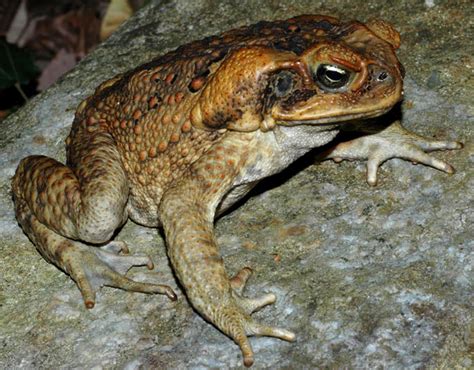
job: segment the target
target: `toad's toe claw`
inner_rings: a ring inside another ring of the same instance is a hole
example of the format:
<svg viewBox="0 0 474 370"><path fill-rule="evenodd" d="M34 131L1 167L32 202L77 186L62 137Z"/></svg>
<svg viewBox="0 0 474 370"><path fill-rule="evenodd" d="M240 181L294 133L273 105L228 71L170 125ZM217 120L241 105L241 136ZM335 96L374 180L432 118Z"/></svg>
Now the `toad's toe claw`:
<svg viewBox="0 0 474 370"><path fill-rule="evenodd" d="M292 342L296 340L296 334L284 329L271 327L269 326L256 323L250 318L246 319L243 319L243 321L240 325L236 326L230 334L241 350L243 358L243 362L246 367L251 367L254 361L254 356L252 348L247 336L268 336L278 338L287 341Z"/></svg>
<svg viewBox="0 0 474 370"><path fill-rule="evenodd" d="M243 362L246 367L248 367L252 365L254 361L254 356L252 348L248 339L248 336L268 336L278 338L287 341L292 342L296 340L296 335L288 330L273 327L257 323L247 316L246 318L242 317L240 322L234 328L230 334L234 340L240 347L243 357Z"/></svg>
<svg viewBox="0 0 474 370"><path fill-rule="evenodd" d="M455 150L462 149L464 145L460 142L454 141L449 141L431 140L421 136L414 141L418 147L425 151L448 150Z"/></svg>
<svg viewBox="0 0 474 370"><path fill-rule="evenodd" d="M367 163L367 180L368 184L372 186L376 186L377 184L377 176L378 168L379 168L381 164L381 160L377 158L369 158L368 162Z"/></svg>
<svg viewBox="0 0 474 370"><path fill-rule="evenodd" d="M241 327L236 334L232 337L238 346L239 346L242 353L244 366L249 367L253 365L254 361L254 356L252 348L249 340L246 333L245 332Z"/></svg>
<svg viewBox="0 0 474 370"><path fill-rule="evenodd" d="M269 336L278 338L287 341L292 342L296 340L296 336L293 332L283 329L279 328L275 328L270 326L253 323L249 329L249 334L260 336Z"/></svg>
<svg viewBox="0 0 474 370"><path fill-rule="evenodd" d="M122 241L117 241L113 240L104 245L99 248L103 250L107 251L111 253L117 254L121 253L126 255L130 253L129 249L126 243Z"/></svg>
<svg viewBox="0 0 474 370"><path fill-rule="evenodd" d="M413 146L408 147L403 155L403 157L409 160L424 164L432 167L447 173L454 173L454 168L449 164L432 156Z"/></svg>
<svg viewBox="0 0 474 370"><path fill-rule="evenodd" d="M234 298L238 303L238 304L246 313L250 314L254 312L259 310L265 306L272 304L276 301L276 296L271 293L263 295L257 298L248 298L242 297L242 293L249 279L252 274L252 269L248 267L244 267L232 278L230 280L230 285L234 292Z"/></svg>
<svg viewBox="0 0 474 370"><path fill-rule="evenodd" d="M93 250L99 259L111 267L116 271L121 274L125 274L129 269L135 266L147 266L148 270L153 268L153 263L149 256L137 255L133 256L129 255L119 255L105 251L100 249Z"/></svg>
<svg viewBox="0 0 474 370"><path fill-rule="evenodd" d="M71 263L67 271L76 283L82 295L85 306L89 309L92 309L95 305L96 290L91 284L85 272L79 265L75 263Z"/></svg>
<svg viewBox="0 0 474 370"><path fill-rule="evenodd" d="M230 280L231 287L239 294L241 294L249 278L252 274L252 269L248 267L244 267L232 278Z"/></svg>
<svg viewBox="0 0 474 370"><path fill-rule="evenodd" d="M258 298L240 298L239 301L239 305L249 314L253 313L270 304L274 304L276 300L276 296L274 294L270 293L271 294L266 294Z"/></svg>

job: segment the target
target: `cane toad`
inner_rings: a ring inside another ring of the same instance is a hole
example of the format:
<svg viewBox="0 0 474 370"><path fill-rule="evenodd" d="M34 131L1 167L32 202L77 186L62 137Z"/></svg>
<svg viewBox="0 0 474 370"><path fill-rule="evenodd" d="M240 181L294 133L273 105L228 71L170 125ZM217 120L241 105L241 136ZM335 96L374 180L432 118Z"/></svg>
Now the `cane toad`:
<svg viewBox="0 0 474 370"><path fill-rule="evenodd" d="M191 43L101 84L93 94L79 105L67 141L67 165L45 156L30 156L21 161L12 182L17 218L23 229L45 259L62 269L77 283L87 308L94 307L96 290L104 285L140 292L165 294L173 301L177 297L169 286L132 281L124 275L131 266L152 264L148 257L126 255L127 247L123 242L111 240L115 230L129 219L149 227L163 227L171 264L193 307L206 319L234 340L240 347L245 365L250 366L255 358L247 336L255 335L272 336L293 342L295 333L262 324L252 318L251 313L277 300L273 293L250 299L241 293L252 271L245 267L231 279L226 271L215 238L213 224L215 217L244 196L259 180L276 173L310 150L330 143L339 132L354 126L365 135L337 145L325 153L327 159L353 158L368 159L368 182L375 185L378 166L387 159L398 157L425 164L449 173L454 172L450 165L425 153L432 150L461 148L458 142L433 141L408 132L397 122L383 129L364 131L364 123L387 112L402 99L404 71L395 54L400 42L399 34L391 25L381 20L344 22L331 17L310 15L274 22L262 22Z"/></svg>

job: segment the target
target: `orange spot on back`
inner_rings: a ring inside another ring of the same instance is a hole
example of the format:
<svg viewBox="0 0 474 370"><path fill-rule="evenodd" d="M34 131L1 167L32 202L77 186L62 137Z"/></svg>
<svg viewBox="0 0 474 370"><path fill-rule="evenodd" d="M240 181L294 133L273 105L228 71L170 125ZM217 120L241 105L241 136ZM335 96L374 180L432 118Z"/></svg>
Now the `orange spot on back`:
<svg viewBox="0 0 474 370"><path fill-rule="evenodd" d="M178 142L180 138L180 135L177 133L173 133L170 138L170 141L174 143Z"/></svg>
<svg viewBox="0 0 474 370"><path fill-rule="evenodd" d="M173 95L169 95L167 98L167 102L170 106L171 105L175 104L175 96Z"/></svg>
<svg viewBox="0 0 474 370"><path fill-rule="evenodd" d="M171 115L168 113L166 113L162 118L162 120L161 120L164 125L168 125L171 121Z"/></svg>
<svg viewBox="0 0 474 370"><path fill-rule="evenodd" d="M191 127L191 123L188 119L187 121L185 121L181 128L182 131L185 132L185 133L190 131L192 126Z"/></svg>
<svg viewBox="0 0 474 370"><path fill-rule="evenodd" d="M139 159L142 161L146 160L147 156L147 152L145 150L141 150L143 151L140 151L139 155Z"/></svg>
<svg viewBox="0 0 474 370"><path fill-rule="evenodd" d="M155 147L153 147L149 149L148 152L149 157L153 158L154 157L156 156L157 152Z"/></svg>
<svg viewBox="0 0 474 370"><path fill-rule="evenodd" d="M189 87L192 92L196 92L201 89L204 85L206 81L205 77L201 76L200 76L193 79L190 84Z"/></svg>
<svg viewBox="0 0 474 370"><path fill-rule="evenodd" d="M180 103L184 97L184 93L182 92L177 92L175 95L175 99L176 103Z"/></svg>
<svg viewBox="0 0 474 370"><path fill-rule="evenodd" d="M172 116L172 120L174 124L178 124L179 123L181 119L181 115L179 113L176 113Z"/></svg>
<svg viewBox="0 0 474 370"><path fill-rule="evenodd" d="M138 109L134 112L133 117L133 118L137 120L142 116L142 112Z"/></svg>
<svg viewBox="0 0 474 370"><path fill-rule="evenodd" d="M160 152L164 152L167 148L168 145L166 141L163 141L159 143L158 147L158 151Z"/></svg>

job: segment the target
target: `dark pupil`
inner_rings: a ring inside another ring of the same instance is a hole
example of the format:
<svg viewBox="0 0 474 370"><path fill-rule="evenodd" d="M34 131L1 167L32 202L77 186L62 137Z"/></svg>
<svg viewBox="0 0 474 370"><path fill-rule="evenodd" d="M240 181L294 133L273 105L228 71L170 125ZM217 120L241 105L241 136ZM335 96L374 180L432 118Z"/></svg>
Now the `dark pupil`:
<svg viewBox="0 0 474 370"><path fill-rule="evenodd" d="M335 70L334 66L328 65L320 65L317 70L316 75L316 79L319 84L322 88L337 89L342 87L346 85L349 79L350 74L346 71L338 67Z"/></svg>
<svg viewBox="0 0 474 370"><path fill-rule="evenodd" d="M336 71L331 70L327 70L326 72L326 76L332 81L337 82L344 78L344 75Z"/></svg>

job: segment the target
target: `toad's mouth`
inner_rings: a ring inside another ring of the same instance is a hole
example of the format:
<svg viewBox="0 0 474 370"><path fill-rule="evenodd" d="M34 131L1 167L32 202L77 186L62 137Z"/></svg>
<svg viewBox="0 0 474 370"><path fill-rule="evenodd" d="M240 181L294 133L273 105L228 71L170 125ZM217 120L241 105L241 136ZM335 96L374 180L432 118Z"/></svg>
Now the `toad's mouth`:
<svg viewBox="0 0 474 370"><path fill-rule="evenodd" d="M284 119L280 118L275 118L276 124L284 126L309 125L320 125L329 124L352 121L360 119L368 119L378 117L385 114L393 108L393 104L389 106L373 110L369 110L361 112L351 113L346 113L334 114L326 117L303 119L288 119L286 116Z"/></svg>

